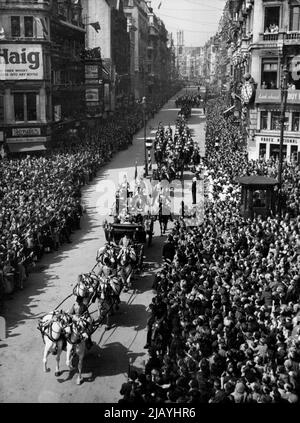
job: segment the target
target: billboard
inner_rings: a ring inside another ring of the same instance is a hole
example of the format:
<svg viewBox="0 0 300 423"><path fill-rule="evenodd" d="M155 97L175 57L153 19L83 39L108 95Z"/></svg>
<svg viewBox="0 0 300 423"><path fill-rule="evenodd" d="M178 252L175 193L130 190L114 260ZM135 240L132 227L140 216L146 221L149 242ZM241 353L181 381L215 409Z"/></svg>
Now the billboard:
<svg viewBox="0 0 300 423"><path fill-rule="evenodd" d="M87 88L86 91L86 101L87 103L92 102L98 102L99 100L99 89L97 88Z"/></svg>
<svg viewBox="0 0 300 423"><path fill-rule="evenodd" d="M0 44L0 80L43 80L43 63L42 46L35 44Z"/></svg>

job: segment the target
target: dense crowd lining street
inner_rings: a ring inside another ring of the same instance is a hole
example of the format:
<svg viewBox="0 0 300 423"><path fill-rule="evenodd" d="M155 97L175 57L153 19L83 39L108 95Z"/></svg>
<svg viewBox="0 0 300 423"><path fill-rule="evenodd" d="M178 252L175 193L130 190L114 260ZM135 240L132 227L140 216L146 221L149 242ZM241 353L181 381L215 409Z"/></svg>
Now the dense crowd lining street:
<svg viewBox="0 0 300 423"><path fill-rule="evenodd" d="M1 381L5 381L5 390L1 388L1 402L29 402L117 402L120 397L120 387L127 378L129 358L133 367L142 369L147 356L144 347L146 340L146 326L148 315L147 308L151 301L153 294L151 289L155 270L161 260L161 252L165 237L160 237L158 225L154 228L155 234L152 248L146 248L146 264L145 272L133 282L134 290L121 296L120 311L113 318L114 328L106 333L101 327L92 338L97 343L85 359L84 382L80 388L76 386L74 374L69 375L63 365L65 359L63 354L61 367L64 374L57 380L54 375L55 357L49 356L50 373L43 374L42 358L44 346L37 325L39 318L52 310L66 297L71 293L79 274L90 271L95 264L96 252L105 242L102 224L106 216L99 216L99 187L104 179L111 180L117 185L125 171L132 179L134 175L135 159L138 164L138 173L142 174L144 157L143 134L142 130L133 137L133 145L117 154L109 163L102 167L95 180L88 182L82 189L81 203L83 208L83 214L80 220L81 230L72 231L70 235L72 243L63 243L58 251L44 252L43 257L35 263L35 267L29 267L29 275L23 283L23 290L18 290L6 298L4 304L4 314L7 322L8 336L6 340L1 340ZM156 130L160 121L174 122L177 116L178 110L174 108L174 97L155 117L148 122L147 131L150 136ZM61 308L68 310L74 302L75 296L66 301ZM200 119L196 114L190 121L198 126ZM31 390L27 389L30 379ZM28 354L31 358L28 363Z"/></svg>
<svg viewBox="0 0 300 423"><path fill-rule="evenodd" d="M279 212L264 219L259 214L252 219L243 218L240 213L241 190L235 179L239 176L256 174L277 177L278 161L248 161L240 132L233 124L233 117L224 118L222 99L210 101L207 112L206 156L202 163L204 172L213 178L213 198L205 202L205 217L202 225L192 228L186 228L183 222L177 221L169 236L164 253L165 262L156 276L154 284L157 293L150 306L151 315L147 339L150 357L143 374L133 372L130 381L122 386L123 404L180 403L297 403L299 399L300 325L299 297L300 293L299 261L300 239L299 202L300 176L298 163L284 164L281 204ZM216 149L216 136L220 142Z"/></svg>

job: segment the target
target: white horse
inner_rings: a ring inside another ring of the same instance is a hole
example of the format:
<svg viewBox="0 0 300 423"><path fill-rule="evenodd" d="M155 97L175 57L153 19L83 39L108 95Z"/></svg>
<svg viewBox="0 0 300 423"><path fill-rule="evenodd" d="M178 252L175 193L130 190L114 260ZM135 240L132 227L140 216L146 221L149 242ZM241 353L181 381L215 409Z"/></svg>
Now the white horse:
<svg viewBox="0 0 300 423"><path fill-rule="evenodd" d="M66 363L70 370L75 369L72 365L72 360L75 354L78 355L78 375L76 383L79 385L82 383L82 371L83 361L86 351L86 343L85 343L92 331L93 326L93 322L90 316L87 317L83 316L77 317L73 316L73 321L70 332L67 337L67 344Z"/></svg>
<svg viewBox="0 0 300 423"><path fill-rule="evenodd" d="M60 361L60 357L63 347L65 336L68 332L70 327L71 320L70 316L66 313L62 311L55 311L43 317L39 322L38 328L41 332L43 341L45 345L43 357L43 368L44 372L48 372L51 370L47 366L47 358L50 352L55 353L56 351L56 366L55 377L60 375L59 365Z"/></svg>
<svg viewBox="0 0 300 423"><path fill-rule="evenodd" d="M78 276L78 280L73 290L73 293L75 296L83 298L83 301L85 305L89 306L90 302L97 290L97 287L99 283L99 280L97 275L90 273L88 274L81 274Z"/></svg>
<svg viewBox="0 0 300 423"><path fill-rule="evenodd" d="M124 291L126 291L131 288L131 279L133 274L134 264L136 264L137 259L136 254L133 248L131 247L124 247L126 246L122 247L117 258L118 262L118 272L120 275L122 279L124 287Z"/></svg>

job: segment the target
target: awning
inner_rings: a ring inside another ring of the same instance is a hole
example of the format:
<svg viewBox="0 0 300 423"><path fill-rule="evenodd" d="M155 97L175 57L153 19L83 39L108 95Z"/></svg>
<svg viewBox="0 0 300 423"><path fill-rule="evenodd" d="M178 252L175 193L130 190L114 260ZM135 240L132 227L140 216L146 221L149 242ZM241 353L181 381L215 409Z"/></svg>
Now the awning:
<svg viewBox="0 0 300 423"><path fill-rule="evenodd" d="M46 150L46 146L42 143L29 143L23 142L21 143L7 144L11 153L25 152L36 151L44 151Z"/></svg>

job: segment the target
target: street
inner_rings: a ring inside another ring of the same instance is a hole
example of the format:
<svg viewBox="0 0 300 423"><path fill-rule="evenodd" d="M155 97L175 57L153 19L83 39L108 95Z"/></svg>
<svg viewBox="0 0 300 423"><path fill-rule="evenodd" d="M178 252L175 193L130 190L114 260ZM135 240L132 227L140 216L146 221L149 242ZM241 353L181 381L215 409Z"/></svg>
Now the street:
<svg viewBox="0 0 300 423"><path fill-rule="evenodd" d="M120 309L113 319L114 327L106 333L101 326L94 334L93 339L95 344L84 359L83 376L84 380L81 386L76 385L76 371L68 372L65 362L65 352L61 357L61 377L54 377L56 358L50 354L48 362L51 372L44 374L42 359L44 346L40 333L37 329L38 319L55 308L65 298L70 295L80 273L87 273L94 267L97 249L104 245L105 241L102 223L105 218L112 219L102 213L103 198L101 192L106 182L111 181L116 185L126 172L130 181L134 176L136 161L139 175L143 173L144 149L144 132L142 128L136 135L130 148L117 154L98 174L96 178L82 190L82 202L86 210L81 222L81 229L72 235L72 243L61 247L59 251L44 256L26 282L24 290L14 294L13 298L6 302L4 315L7 325L7 340L0 340L0 402L29 403L33 402L76 403L117 402L120 398L119 392L122 384L127 378L129 364L135 368L142 369L147 359L147 354L144 348L146 341L146 325L149 314L147 308L153 296L152 283L155 271L159 268L164 237L159 236L158 223L155 227L155 234L151 248L145 247L145 271L135 279L133 284L134 290L121 295ZM178 113L172 98L164 107L147 125L147 136L154 136L159 122L163 122L164 126L173 125ZM199 142L201 154L204 155L204 117L198 109L193 112L188 124L192 131L194 139ZM73 304L75 297L73 296L59 307L66 310ZM110 199L114 196L114 192L109 192Z"/></svg>

